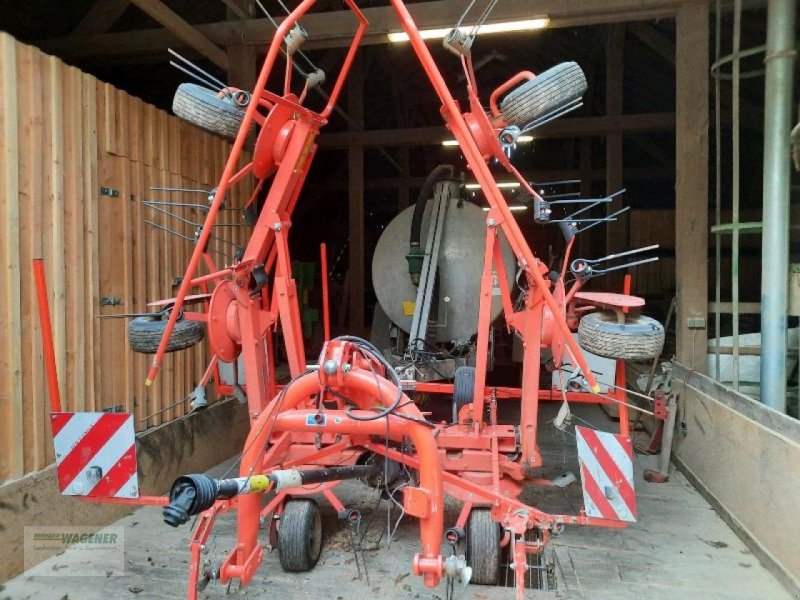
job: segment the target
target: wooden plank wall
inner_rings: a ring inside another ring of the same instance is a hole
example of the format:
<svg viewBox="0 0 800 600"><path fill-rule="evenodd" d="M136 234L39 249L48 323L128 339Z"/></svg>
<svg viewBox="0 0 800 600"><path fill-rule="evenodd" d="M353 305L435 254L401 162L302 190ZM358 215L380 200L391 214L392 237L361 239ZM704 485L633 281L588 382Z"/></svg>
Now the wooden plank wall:
<svg viewBox="0 0 800 600"><path fill-rule="evenodd" d="M647 210L642 209L631 212L630 221L630 242L629 247L633 249L655 244L659 244L659 261L647 264L631 269L633 293L646 296L665 296L670 297L674 294L675 286L675 260L674 256L675 242L674 209L655 209Z"/></svg>
<svg viewBox="0 0 800 600"><path fill-rule="evenodd" d="M149 389L143 386L149 357L131 352L126 341L126 319L100 318L115 313L146 312L146 302L173 296L194 244L145 224L145 219L192 236L195 228L143 205L142 200L207 203L207 195L155 192L150 187L182 187L208 190L215 187L231 147L227 141L204 132L0 32L0 287L0 478L0 482L43 468L53 461L40 333L31 260L41 256L45 261L63 410L104 410L121 406L134 413L139 430L182 416L187 403L145 419L186 396L202 376L207 360L205 344L166 357L157 383ZM217 235L242 245L248 232L237 226L217 229ZM229 209L240 205L253 189L245 183L228 202ZM240 224L240 211L222 211L222 223ZM236 248L217 240L211 248L231 256ZM181 217L202 222L203 215L186 208ZM120 305L101 305L101 298L120 299ZM118 196L101 195L100 187L115 189ZM227 260L221 255L214 256L219 265Z"/></svg>

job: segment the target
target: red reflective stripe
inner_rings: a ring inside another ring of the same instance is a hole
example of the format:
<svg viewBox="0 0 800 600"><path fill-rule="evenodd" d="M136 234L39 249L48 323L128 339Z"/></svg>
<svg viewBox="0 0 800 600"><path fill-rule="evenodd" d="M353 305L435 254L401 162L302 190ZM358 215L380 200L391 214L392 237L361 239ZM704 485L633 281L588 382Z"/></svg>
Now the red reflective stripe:
<svg viewBox="0 0 800 600"><path fill-rule="evenodd" d="M56 437L61 430L71 419L75 413L51 413L51 428L53 437Z"/></svg>
<svg viewBox="0 0 800 600"><path fill-rule="evenodd" d="M581 432L588 446L597 458L601 469L605 472L609 479L617 488L621 497L634 517L636 516L636 506L634 490L627 478L622 472L597 435L595 431L587 428L582 428Z"/></svg>
<svg viewBox="0 0 800 600"><path fill-rule="evenodd" d="M611 504L610 504L589 470L585 464L581 464L581 471L584 488L586 492L597 507L603 517L609 519L619 520L619 516Z"/></svg>
<svg viewBox="0 0 800 600"><path fill-rule="evenodd" d="M72 482L80 471L85 468L95 455L125 422L129 415L120 413L118 414L107 414L102 416L77 443L70 453L56 466L60 485L62 492Z"/></svg>
<svg viewBox="0 0 800 600"><path fill-rule="evenodd" d="M136 466L135 445L132 445L112 468L105 474L88 495L89 496L100 496L107 497L114 496L130 479L136 473Z"/></svg>

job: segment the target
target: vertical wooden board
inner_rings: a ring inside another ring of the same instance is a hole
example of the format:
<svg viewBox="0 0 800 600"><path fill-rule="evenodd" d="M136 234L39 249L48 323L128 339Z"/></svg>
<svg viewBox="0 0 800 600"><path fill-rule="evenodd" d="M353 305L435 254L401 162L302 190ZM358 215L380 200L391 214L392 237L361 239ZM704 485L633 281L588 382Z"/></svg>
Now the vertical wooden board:
<svg viewBox="0 0 800 600"><path fill-rule="evenodd" d="M179 119L175 117L168 117L168 143L169 147L168 164L168 169L170 173L177 175L181 173L181 123Z"/></svg>
<svg viewBox="0 0 800 600"><path fill-rule="evenodd" d="M0 278L4 291L0 296L0 325L4 334L0 341L0 411L3 425L5 442L0 459L0 478L21 476L24 470L23 452L24 433L22 389L21 320L19 233L20 217L19 206L17 85L16 44L12 37L0 33L0 135L0 205L2 209L3 239L0 245L0 265L3 274Z"/></svg>
<svg viewBox="0 0 800 600"><path fill-rule="evenodd" d="M103 101L102 128L103 132L102 139L103 143L101 147L103 151L113 154L117 154L117 143L118 139L115 134L116 122L116 117L115 113L116 107L115 88L108 84L103 83L100 87L104 97Z"/></svg>
<svg viewBox="0 0 800 600"><path fill-rule="evenodd" d="M129 101L131 97L126 93L118 89L114 88L114 100L115 104L113 114L113 118L114 128L113 132L115 139L115 149L113 153L118 156L129 157L130 153L129 145L128 126L128 121Z"/></svg>
<svg viewBox="0 0 800 600"><path fill-rule="evenodd" d="M26 332L22 339L23 373L23 396L25 404L25 422L24 437L26 441L25 472L39 470L46 467L49 426L49 407L47 393L44 383L43 357L35 282L30 267L32 258L42 258L42 149L44 145L42 108L41 53L31 46L17 45L18 99L23 100L18 103L20 149L19 158L20 209L20 247L22 326Z"/></svg>
<svg viewBox="0 0 800 600"><path fill-rule="evenodd" d="M183 121L179 121L180 147L180 168L178 172L185 176L190 173L191 159L191 132L192 126Z"/></svg>
<svg viewBox="0 0 800 600"><path fill-rule="evenodd" d="M98 222L99 292L101 300L98 310L101 316L130 312L125 303L125 255L124 246L127 242L124 236L126 201L129 193L128 184L128 160L102 151L99 156L98 171L99 186L116 190L117 196L98 195ZM97 364L100 371L101 387L98 409L111 408L128 403L125 357L127 319L101 318L99 322L100 330L100 357ZM107 299L104 306L103 298Z"/></svg>
<svg viewBox="0 0 800 600"><path fill-rule="evenodd" d="M172 420L173 410L165 408L177 400L174 394L174 386L175 368L177 357L180 353L171 353L164 358L161 370L162 385L161 409L166 409L162 416L162 423ZM172 260L173 256L172 247L175 236L164 231L161 236L162 258L158 282L158 288L159 298L166 298L173 297L171 285L172 277ZM164 170L158 169L159 185L163 187L171 187L171 180L169 176ZM165 215L164 222L165 226L179 232L182 228L178 220ZM158 111L158 121L162 120L162 112ZM163 156L163 149L159 147L159 154ZM159 144L162 144L162 136L159 134Z"/></svg>
<svg viewBox="0 0 800 600"><path fill-rule="evenodd" d="M95 78L85 74L82 76L83 98L83 110L84 168L85 172L83 197L84 201L84 212L83 216L84 232L83 258L84 262L84 301L86 341L85 361L86 387L87 392L86 409L92 411L96 409L98 389L96 362L99 353L100 335L98 319L99 295L98 224L98 180L97 176L98 162L97 91Z"/></svg>
<svg viewBox="0 0 800 600"><path fill-rule="evenodd" d="M146 257L147 265L146 273L147 279L146 287L148 301L160 299L158 284L161 261L161 236L166 234L152 225L148 225L145 230ZM162 422L160 413L163 381L163 374L160 372L153 385L147 389L147 415L155 415L147 421L146 426L150 427L158 425ZM159 185L158 180L154 175L154 170L149 166L144 165L143 169L146 188ZM163 225L163 219L161 214L153 211L149 211L149 221L158 225Z"/></svg>
<svg viewBox="0 0 800 600"><path fill-rule="evenodd" d="M160 110L156 110L156 114L157 152L155 165L159 170L168 171L169 159L168 161L169 148L168 144L169 136L169 131L168 116L166 112Z"/></svg>
<svg viewBox="0 0 800 600"><path fill-rule="evenodd" d="M142 203L144 196L144 183L141 162L131 162L130 167L131 203L132 212L131 221L131 237L130 241L132 266L132 311L136 313L147 312L145 282L145 250L143 245L144 227L144 219L147 218L146 210ZM144 425L143 420L147 415L144 380L146 375L147 363L145 355L133 352L132 357L133 379L133 399L135 418L135 425L138 431Z"/></svg>
<svg viewBox="0 0 800 600"><path fill-rule="evenodd" d="M169 255L169 262L171 269L167 276L167 296L173 297L177 294L178 288L172 282L181 279L184 273L186 264L182 259L181 249L187 242L176 236L169 236L170 240ZM187 395L190 391L185 388L185 372L187 363L191 355L191 349L175 353L175 358L172 393L170 403L176 402ZM180 176L167 173L166 178L170 187L180 187L182 182ZM184 415L184 404L180 404L172 411L171 418L176 418ZM191 211L179 210L179 214L185 218L190 218ZM172 150L171 145L168 151Z"/></svg>
<svg viewBox="0 0 800 600"><path fill-rule="evenodd" d="M136 210L135 206L138 201L133 191L133 184L131 180L131 168L133 164L128 158L117 160L117 169L122 180L120 193L122 200L120 204L122 224L122 270L119 275L121 276L125 312L135 312L134 289L134 273L135 249L133 245L133 221ZM134 368L134 354L127 341L127 333L120 341L120 352L124 358L124 368L120 370L120 375L124 374L125 382L124 390L126 409L130 412L135 412L135 379L137 375Z"/></svg>
<svg viewBox="0 0 800 600"><path fill-rule="evenodd" d="M64 254L68 271L65 281L66 349L66 376L65 386L71 406L77 411L85 411L84 335L83 256L83 191L82 88L80 80L81 74L76 68L64 66L61 70L63 95L64 147L64 217L65 241Z"/></svg>
<svg viewBox="0 0 800 600"><path fill-rule="evenodd" d="M146 166L153 166L155 163L155 156L157 152L156 116L157 110L152 105L144 104L143 121L144 143L144 151L141 160Z"/></svg>
<svg viewBox="0 0 800 600"><path fill-rule="evenodd" d="M142 100L131 96L128 101L128 109L127 113L128 123L128 132L129 158L133 161L141 161L142 147L144 142L143 131L143 120L144 104Z"/></svg>
<svg viewBox="0 0 800 600"><path fill-rule="evenodd" d="M197 374L203 368L203 362L202 358L203 348L207 347L207 342L205 341L192 349L191 353L187 358L188 372L188 385L187 390L191 391L200 381L203 373ZM194 245L187 242L183 244L182 255L182 263L185 269L188 264L191 254L194 249ZM186 188L201 188L202 184L192 179L189 176L185 175L181 177L182 186ZM202 213L193 211L191 212L198 221L202 220ZM207 272L202 260L201 265L198 270L199 274Z"/></svg>
<svg viewBox="0 0 800 600"><path fill-rule="evenodd" d="M59 384L64 410L74 410L74 405L65 385L66 363L66 269L64 252L65 242L64 219L64 170L63 157L64 145L63 100L61 72L64 67L62 62L53 57L46 57L49 80L49 93L46 97L48 104L47 110L49 117L49 148L45 151L50 160L50 195L49 202L52 221L50 235L52 241L50 259L52 266L49 280L54 344L59 377Z"/></svg>

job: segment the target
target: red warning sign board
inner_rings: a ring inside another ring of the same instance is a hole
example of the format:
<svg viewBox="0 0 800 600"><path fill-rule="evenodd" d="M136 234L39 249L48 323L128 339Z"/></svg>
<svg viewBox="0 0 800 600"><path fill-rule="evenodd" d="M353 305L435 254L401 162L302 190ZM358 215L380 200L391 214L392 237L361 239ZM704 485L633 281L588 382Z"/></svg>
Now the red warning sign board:
<svg viewBox="0 0 800 600"><path fill-rule="evenodd" d="M628 437L594 430L586 427L576 426L577 447L583 488L584 503L587 516L630 522L636 522L636 503L633 482L632 445Z"/></svg>
<svg viewBox="0 0 800 600"><path fill-rule="evenodd" d="M127 413L67 412L51 413L51 423L54 442L59 487L63 495L99 497L139 498L133 415Z"/></svg>

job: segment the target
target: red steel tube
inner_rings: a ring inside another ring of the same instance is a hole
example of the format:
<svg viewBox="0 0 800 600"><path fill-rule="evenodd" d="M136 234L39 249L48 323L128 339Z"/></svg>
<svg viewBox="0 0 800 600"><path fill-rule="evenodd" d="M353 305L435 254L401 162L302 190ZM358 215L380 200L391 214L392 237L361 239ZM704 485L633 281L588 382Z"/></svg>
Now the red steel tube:
<svg viewBox="0 0 800 600"><path fill-rule="evenodd" d="M408 436L413 443L420 465L420 487L428 491L431 499L429 516L420 519L420 536L422 547L422 558L438 560L443 529L443 485L441 469L438 463L438 453L432 430L426 426L395 416L388 416L388 427L385 419L366 421L353 420L343 411L326 411L327 419L324 429L318 425L308 425L309 418L319 413L315 410L297 410L278 414L275 426L275 431L311 432L323 430L327 433L358 434L385 437L388 429L389 438L399 441ZM438 584L438 578L433 573L424 573L424 583L431 588ZM355 411L355 415L368 416L373 413L366 411Z"/></svg>
<svg viewBox="0 0 800 600"><path fill-rule="evenodd" d="M310 412L289 412L318 394L322 386L319 372L311 372L296 379L271 401L252 424L240 465L240 475L245 476L261 472L264 446L271 431L299 427L290 415L298 414L305 431L321 431L318 425L306 426L305 416ZM432 430L426 426L406 419L392 416L389 420L389 437L408 436L413 440L419 460L420 483L431 495L431 509L429 517L421 520L421 536L424 558L434 559L439 556L440 543L443 532L443 478ZM259 495L245 495L238 499L238 548L222 568L222 583L233 577L241 577L248 569L233 556L250 556L257 547L261 507ZM341 392L356 401L362 400L370 406L381 401L387 405L394 402L398 391L392 383L370 372L355 369L345 374ZM386 436L388 422L384 419L364 422L353 420L341 411L325 411L328 417L324 432L359 433ZM421 411L404 396L396 411L418 419L422 418ZM425 584L434 587L438 581L435 574L425 573Z"/></svg>
<svg viewBox="0 0 800 600"><path fill-rule="evenodd" d="M322 301L324 340L327 341L331 340L330 325L329 296L328 279L327 247L325 243L320 243L320 261L321 279Z"/></svg>
<svg viewBox="0 0 800 600"><path fill-rule="evenodd" d="M460 110L423 39L413 18L402 0L390 0L402 26L409 37L410 43L415 52L435 91L443 104L442 113L453 134L459 142L460 147L482 190L491 208L497 211L501 220L500 225L519 262L525 267L535 285L542 291L542 297L552 311L554 320L563 331L568 334L569 328L538 267L540 263L529 247L518 224L503 197L488 166L484 161L480 151ZM585 359L576 341L571 335L566 335L565 341L594 392L600 388Z"/></svg>
<svg viewBox="0 0 800 600"><path fill-rule="evenodd" d="M249 132L249 126L253 120L259 100L262 95L272 68L281 49L281 42L294 24L312 7L316 0L303 0L299 6L280 23L267 53L266 59L255 85L253 96L244 116L243 123L236 137L214 198L207 215L188 265L186 272L175 299L175 308L170 315L157 351L152 362L145 383L147 387L151 386L156 377L167 346L186 296L211 233L212 227L229 187L230 180L238 165L238 160Z"/></svg>
<svg viewBox="0 0 800 600"><path fill-rule="evenodd" d="M41 332L45 370L48 387L51 412L61 412L62 408L61 403L54 347L45 273L43 259L33 259L33 268L41 328Z"/></svg>

